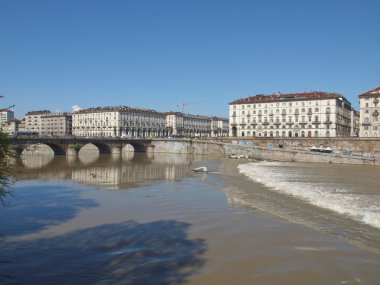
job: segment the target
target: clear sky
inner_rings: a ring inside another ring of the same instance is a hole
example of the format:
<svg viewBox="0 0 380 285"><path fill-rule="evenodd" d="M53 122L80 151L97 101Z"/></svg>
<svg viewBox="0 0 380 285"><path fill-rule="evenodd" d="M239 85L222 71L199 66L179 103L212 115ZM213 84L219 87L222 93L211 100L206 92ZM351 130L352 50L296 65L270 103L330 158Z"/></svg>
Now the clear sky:
<svg viewBox="0 0 380 285"><path fill-rule="evenodd" d="M177 110L180 103L194 103L185 106L185 112L197 114L228 116L228 103L236 99L259 94L271 94L276 92L333 91L344 95L358 109L358 95L380 85L380 0L360 0L132 0L0 0L0 95L4 96L0 101L1 108L15 103L15 116L20 119L30 110L71 111L73 106L88 107L124 105L161 111Z"/></svg>

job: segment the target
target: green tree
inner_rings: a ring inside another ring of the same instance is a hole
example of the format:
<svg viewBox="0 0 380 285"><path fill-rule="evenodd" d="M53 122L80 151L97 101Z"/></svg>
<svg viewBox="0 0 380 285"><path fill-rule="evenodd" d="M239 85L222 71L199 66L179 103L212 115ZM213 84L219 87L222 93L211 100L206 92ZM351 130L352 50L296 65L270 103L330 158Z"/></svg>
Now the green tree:
<svg viewBox="0 0 380 285"><path fill-rule="evenodd" d="M12 147L12 142L8 135L3 132L0 127L0 201L3 202L3 198L7 195L12 193L13 186L14 182L13 175L13 170L14 170L12 161L15 157Z"/></svg>

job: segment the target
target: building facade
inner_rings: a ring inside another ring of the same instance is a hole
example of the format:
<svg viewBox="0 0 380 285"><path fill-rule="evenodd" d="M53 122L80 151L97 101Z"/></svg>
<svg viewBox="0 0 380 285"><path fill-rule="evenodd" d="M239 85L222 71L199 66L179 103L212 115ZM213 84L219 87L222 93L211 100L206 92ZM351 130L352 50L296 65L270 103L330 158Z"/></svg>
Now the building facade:
<svg viewBox="0 0 380 285"><path fill-rule="evenodd" d="M351 137L357 137L359 136L360 128L360 112L353 109L352 108L351 115Z"/></svg>
<svg viewBox="0 0 380 285"><path fill-rule="evenodd" d="M72 133L72 115L69 113L64 112L61 112L57 113L48 113L42 114L40 118L41 122L41 130L40 135L45 136L62 136L71 135Z"/></svg>
<svg viewBox="0 0 380 285"><path fill-rule="evenodd" d="M5 110L1 110L0 113L0 126L1 126L6 123L9 122L14 119L14 111L12 110L7 109Z"/></svg>
<svg viewBox="0 0 380 285"><path fill-rule="evenodd" d="M229 135L229 120L226 118L216 117L212 117L211 120L211 136L214 137L224 137Z"/></svg>
<svg viewBox="0 0 380 285"><path fill-rule="evenodd" d="M380 123L379 119L380 109L380 87L371 90L360 95L359 94L360 113L360 128L359 137L380 137Z"/></svg>
<svg viewBox="0 0 380 285"><path fill-rule="evenodd" d="M229 128L228 119L224 118L204 116L196 115L186 114L179 112L165 112L168 132L169 136L199 137L209 137L224 136L228 136L228 130Z"/></svg>
<svg viewBox="0 0 380 285"><path fill-rule="evenodd" d="M16 119L12 119L12 120L2 123L1 128L3 132L9 134L10 136L14 136L18 130L18 128L20 121Z"/></svg>
<svg viewBox="0 0 380 285"><path fill-rule="evenodd" d="M41 126L42 128L41 121L41 116L47 114L51 113L50 111L46 110L43 110L39 111L32 111L28 112L25 116L25 131L34 132L36 132L41 135Z"/></svg>
<svg viewBox="0 0 380 285"><path fill-rule="evenodd" d="M351 124L351 113L352 109L349 101L341 95L337 93L317 92L300 93L263 95L262 94L232 101L229 106L230 135L242 137L246 136L251 137L341 137L350 136L352 127Z"/></svg>
<svg viewBox="0 0 380 285"><path fill-rule="evenodd" d="M165 114L152 110L132 108L125 106L119 106L115 107L101 107L85 109L74 112L72 122L73 135L80 136L91 136L114 137L157 137L164 136L167 130L166 125L166 119Z"/></svg>

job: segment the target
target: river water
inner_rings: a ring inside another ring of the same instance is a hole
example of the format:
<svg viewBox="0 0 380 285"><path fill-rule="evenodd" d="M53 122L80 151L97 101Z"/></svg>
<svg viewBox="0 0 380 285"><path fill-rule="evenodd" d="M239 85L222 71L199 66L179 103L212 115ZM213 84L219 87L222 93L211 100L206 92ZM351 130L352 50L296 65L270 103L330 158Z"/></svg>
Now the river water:
<svg viewBox="0 0 380 285"><path fill-rule="evenodd" d="M379 284L380 246L379 214L380 202L379 167L326 164L305 164L223 159L214 157L161 154L124 154L121 156L106 156L95 154L81 155L77 158L48 155L25 156L16 176L14 195L5 198L0 209L1 220L0 235L0 284L256 284ZM190 170L198 166L208 166L209 173L195 173Z"/></svg>

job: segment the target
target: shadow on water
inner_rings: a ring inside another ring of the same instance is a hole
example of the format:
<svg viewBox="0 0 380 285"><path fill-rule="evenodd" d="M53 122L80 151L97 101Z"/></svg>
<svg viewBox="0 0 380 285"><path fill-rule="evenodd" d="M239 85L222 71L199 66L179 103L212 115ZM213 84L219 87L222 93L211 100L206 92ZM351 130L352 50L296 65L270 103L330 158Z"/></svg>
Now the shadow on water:
<svg viewBox="0 0 380 285"><path fill-rule="evenodd" d="M0 284L181 284L198 271L206 263L202 256L206 250L206 242L200 239L190 240L187 236L189 224L172 220L166 220L140 224L134 221L105 225L73 232L61 236L7 244L2 250L0 265Z"/></svg>
<svg viewBox="0 0 380 285"><path fill-rule="evenodd" d="M55 185L44 185L32 186L18 187L13 197L8 199L9 205L5 207L0 207L0 216L8 218L1 220L0 234L0 238L5 236L10 233L14 236L36 232L45 229L50 226L56 225L67 221L74 217L83 209L94 207L98 205L94 200L80 198L80 190L73 190L72 188Z"/></svg>

